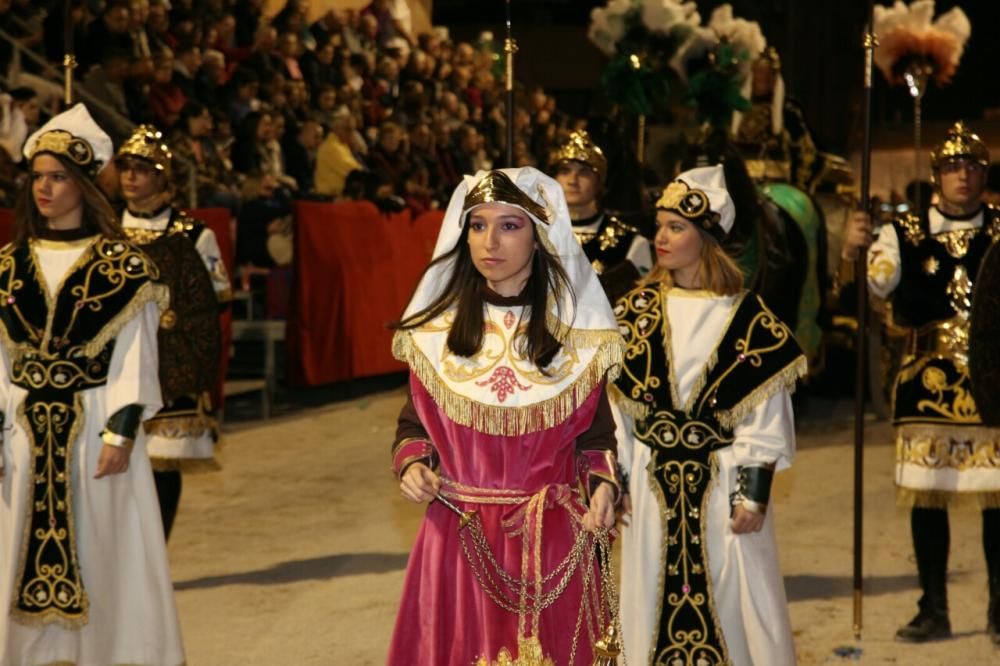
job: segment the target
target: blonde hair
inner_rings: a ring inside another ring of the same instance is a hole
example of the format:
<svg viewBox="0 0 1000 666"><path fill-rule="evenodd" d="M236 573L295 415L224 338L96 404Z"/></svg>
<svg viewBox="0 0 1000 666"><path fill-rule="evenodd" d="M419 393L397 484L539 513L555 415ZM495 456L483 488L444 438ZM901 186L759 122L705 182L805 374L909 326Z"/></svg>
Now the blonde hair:
<svg viewBox="0 0 1000 666"><path fill-rule="evenodd" d="M698 279L701 288L723 296L738 294L743 289L744 281L743 273L733 258L727 254L715 238L698 228L702 241ZM646 276L639 281L639 286L647 286L660 283L668 288L674 286L673 277L669 269L656 265Z"/></svg>

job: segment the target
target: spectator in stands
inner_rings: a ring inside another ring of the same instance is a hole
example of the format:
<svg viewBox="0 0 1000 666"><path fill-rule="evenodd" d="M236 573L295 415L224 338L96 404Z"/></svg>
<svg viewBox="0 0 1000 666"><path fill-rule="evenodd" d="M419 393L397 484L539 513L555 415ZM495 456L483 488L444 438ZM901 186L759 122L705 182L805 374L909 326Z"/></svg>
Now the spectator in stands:
<svg viewBox="0 0 1000 666"><path fill-rule="evenodd" d="M290 233L292 207L291 203L271 176L267 174L254 174L247 178L242 189L243 204L238 218L236 240L236 257L245 290L249 285L249 277L256 269L273 267L277 263L268 249L268 240L271 235L286 235Z"/></svg>
<svg viewBox="0 0 1000 666"><path fill-rule="evenodd" d="M129 34L130 17L128 4L126 0L110 0L105 6L100 18L93 21L87 31L87 38L77 47L79 52L79 60L82 70L86 71L91 67L102 63L105 54L109 51L132 53L132 40ZM61 53L58 60L61 61Z"/></svg>
<svg viewBox="0 0 1000 666"><path fill-rule="evenodd" d="M310 50L316 48L316 41L309 29L308 19L309 5L309 0L287 0L285 7L273 18L272 23L280 33L293 33L304 48Z"/></svg>
<svg viewBox="0 0 1000 666"><path fill-rule="evenodd" d="M315 175L315 192L321 195L337 197L342 193L347 175L352 171L364 168L351 149L352 136L354 131L354 120L350 114L340 114L333 119L330 130L318 150Z"/></svg>
<svg viewBox="0 0 1000 666"><path fill-rule="evenodd" d="M331 85L324 85L318 89L316 99L316 107L311 114L312 118L325 127L332 127L334 116L337 111L337 90Z"/></svg>
<svg viewBox="0 0 1000 666"><path fill-rule="evenodd" d="M28 87L20 87L9 91L15 105L21 112L26 124L28 136L36 130L37 130L40 124L40 115L41 109L36 91Z"/></svg>
<svg viewBox="0 0 1000 666"><path fill-rule="evenodd" d="M297 125L297 131L286 133L286 139L283 143L284 168L286 173L294 179L298 185L297 196L302 197L312 195L314 191L314 181L318 150L323 140L323 130L321 125L313 120L305 120Z"/></svg>
<svg viewBox="0 0 1000 666"><path fill-rule="evenodd" d="M279 54L282 60L283 67L281 71L287 79L294 80L303 80L303 76L302 71L299 65L299 58L302 53L302 49L298 35L293 32L284 32L280 34L278 45Z"/></svg>
<svg viewBox="0 0 1000 666"><path fill-rule="evenodd" d="M195 81L202 63L201 49L192 41L179 44L174 54L174 66L173 83L182 90L186 98L194 98L196 94L195 89Z"/></svg>
<svg viewBox="0 0 1000 666"><path fill-rule="evenodd" d="M222 90L224 86L226 70L224 53L214 49L208 49L203 53L202 62L194 81L194 97L203 103L214 108L220 106L223 101Z"/></svg>
<svg viewBox="0 0 1000 666"><path fill-rule="evenodd" d="M176 176L174 180L178 190L178 201L188 206L191 199L190 191L193 167L197 207L208 207L219 206L228 208L234 215L238 212L240 202L238 185L232 172L225 162L213 140L213 118L208 107L195 100L190 100L183 109L171 141L175 156L174 168Z"/></svg>
<svg viewBox="0 0 1000 666"><path fill-rule="evenodd" d="M284 70L284 62L280 55L274 51L277 45L278 31L271 25L263 22L258 28L255 34L254 41L248 56L241 64L259 74L261 80L266 80L273 72L280 72Z"/></svg>
<svg viewBox="0 0 1000 666"><path fill-rule="evenodd" d="M165 0L151 0L145 25L145 30L151 52L155 54L171 47L170 24Z"/></svg>
<svg viewBox="0 0 1000 666"><path fill-rule="evenodd" d="M330 39L319 44L315 51L306 51L300 59L300 65L305 82L312 91L317 91L322 86L327 85L336 86L343 82L343 77L334 62L336 51L335 44Z"/></svg>
<svg viewBox="0 0 1000 666"><path fill-rule="evenodd" d="M287 120L299 123L311 118L312 114L310 103L308 88L304 80L289 80L286 84L286 89L285 93L286 101L286 107L282 109Z"/></svg>
<svg viewBox="0 0 1000 666"><path fill-rule="evenodd" d="M232 123L239 124L247 114L260 108L260 102L258 98L259 90L259 78L252 69L242 67L236 70L230 83L231 97L229 108L229 116Z"/></svg>
<svg viewBox="0 0 1000 666"><path fill-rule="evenodd" d="M405 191L406 180L410 173L411 167L408 148L405 142L405 136L400 126L393 121L386 121L380 126L376 143L370 151L368 161L371 171L377 175L383 182L391 185L393 194L402 195Z"/></svg>
<svg viewBox="0 0 1000 666"><path fill-rule="evenodd" d="M131 59L129 51L113 47L102 50L100 63L91 69L84 79L83 86L88 92L103 103L99 106L92 107L96 119L106 130L117 145L130 135L132 126L131 117L141 117L140 112L147 108L139 96L127 84Z"/></svg>
<svg viewBox="0 0 1000 666"><path fill-rule="evenodd" d="M320 16L309 28L315 41L317 50L322 44L332 43L332 39L336 36L339 39L342 33L342 23L341 19L342 13L334 9L328 9L325 13Z"/></svg>
<svg viewBox="0 0 1000 666"><path fill-rule="evenodd" d="M130 0L129 11L128 33L131 44L131 52L133 59L132 75L148 77L152 72L154 54L146 28L146 23L149 17L150 9L149 0Z"/></svg>
<svg viewBox="0 0 1000 666"><path fill-rule="evenodd" d="M183 90L175 83L174 60L172 53L168 50L160 53L154 61L153 80L148 93L149 105L155 124L159 127L167 129L174 127L182 110L188 99Z"/></svg>
<svg viewBox="0 0 1000 666"><path fill-rule="evenodd" d="M254 43L259 27L263 20L263 11L265 0L236 0L233 12L236 22L236 43L238 47L248 48Z"/></svg>

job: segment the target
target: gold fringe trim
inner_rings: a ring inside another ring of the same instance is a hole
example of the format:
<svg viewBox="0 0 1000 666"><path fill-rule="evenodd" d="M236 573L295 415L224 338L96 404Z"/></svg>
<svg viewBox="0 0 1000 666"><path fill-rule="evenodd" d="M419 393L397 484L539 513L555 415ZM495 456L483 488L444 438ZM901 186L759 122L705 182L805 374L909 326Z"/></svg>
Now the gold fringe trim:
<svg viewBox="0 0 1000 666"><path fill-rule="evenodd" d="M808 373L808 364L804 355L800 355L791 363L764 382L731 409L718 411L715 414L717 420L722 427L728 430L732 430L740 423L758 406L772 397L782 390L794 391L796 381Z"/></svg>
<svg viewBox="0 0 1000 666"><path fill-rule="evenodd" d="M609 384L609 397L619 408L622 412L636 420L643 420L649 417L652 411L650 406L626 397L619 387L615 384Z"/></svg>
<svg viewBox="0 0 1000 666"><path fill-rule="evenodd" d="M195 416L161 417L154 417L144 422L143 427L146 434L176 439L201 435L208 432L215 436L217 429L217 422L214 418L204 415Z"/></svg>
<svg viewBox="0 0 1000 666"><path fill-rule="evenodd" d="M435 366L413 341L409 330L394 333L392 351L396 359L407 364L449 419L456 423L490 435L517 436L554 427L568 419L576 410L606 378L611 381L616 377L624 358L624 343L618 331L595 331L584 334L580 338L595 341L603 334L603 343L591 345L597 348L594 357L572 383L557 395L533 404L516 407L487 405L453 391L440 377Z"/></svg>
<svg viewBox="0 0 1000 666"><path fill-rule="evenodd" d="M155 471L209 472L221 471L222 465L214 458L172 458L150 457L151 468Z"/></svg>
<svg viewBox="0 0 1000 666"><path fill-rule="evenodd" d="M950 507L985 509L1000 509L1000 491L980 491L958 492L931 490L918 490L909 488L897 487L896 492L897 505L906 508L946 509Z"/></svg>
<svg viewBox="0 0 1000 666"><path fill-rule="evenodd" d="M127 305L120 310L101 330L98 334L83 347L83 353L88 358L94 358L111 340L115 338L124 326L149 302L156 302L161 312L166 310L169 306L169 288L165 285L149 281L139 288Z"/></svg>

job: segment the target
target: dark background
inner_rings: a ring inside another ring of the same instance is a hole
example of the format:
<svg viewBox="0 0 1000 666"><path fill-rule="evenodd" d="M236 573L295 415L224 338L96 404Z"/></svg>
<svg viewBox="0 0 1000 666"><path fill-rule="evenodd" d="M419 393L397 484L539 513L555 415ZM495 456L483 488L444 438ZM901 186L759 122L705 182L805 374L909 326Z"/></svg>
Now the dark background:
<svg viewBox="0 0 1000 666"><path fill-rule="evenodd" d="M827 149L845 153L860 142L863 63L862 40L868 5L864 0L730 0L736 16L759 22L769 44L775 46L781 55L788 94L798 100L818 143ZM606 3L592 0L512 0L514 35L520 47L516 63L518 80L530 85L537 84L556 95L560 106L576 116L602 112L603 101L594 93L606 58L585 38L591 9ZM1000 109L1000 2L989 0L937 0L936 9L938 15L960 4L972 23L972 34L952 83L942 90L931 85L923 101L923 115L929 137L937 137L937 127L963 117L983 133L990 134L1000 120L982 121L989 109ZM448 26L454 39L473 39L482 29L492 30L497 41L503 39L505 3L500 0L434 0L433 23ZM876 69L873 97L874 140L882 145L912 141L913 103L902 87L890 88ZM696 3L704 25L723 0L701 0Z"/></svg>

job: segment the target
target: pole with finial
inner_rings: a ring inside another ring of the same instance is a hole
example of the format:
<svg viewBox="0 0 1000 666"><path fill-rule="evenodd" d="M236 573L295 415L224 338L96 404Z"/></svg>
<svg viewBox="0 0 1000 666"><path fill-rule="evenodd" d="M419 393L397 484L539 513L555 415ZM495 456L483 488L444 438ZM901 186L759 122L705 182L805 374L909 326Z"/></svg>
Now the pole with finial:
<svg viewBox="0 0 1000 666"><path fill-rule="evenodd" d="M63 63L64 71L64 102L67 107L71 105L73 100L73 74L74 70L77 66L77 62L74 50L74 32L72 16L73 12L73 0L65 0L64 13L64 46L65 50Z"/></svg>
<svg viewBox="0 0 1000 666"><path fill-rule="evenodd" d="M512 35L511 10L511 0L505 0L506 8L506 36L504 44L505 60L506 119L506 167L514 167L513 149L514 135L514 81L513 77L514 67L514 54L518 49Z"/></svg>
<svg viewBox="0 0 1000 666"><path fill-rule="evenodd" d="M855 267L857 332L855 345L856 359L855 375L854 452L853 572L853 627L855 639L860 639L862 630L863 568L863 472L865 391L867 383L866 361L867 357L866 345L868 304L867 283L867 251L863 249L859 252ZM864 37L864 50L863 142L860 210L870 213L871 154L872 150L871 133L872 79L874 51L878 43L874 30L874 0L868 0L868 20Z"/></svg>

